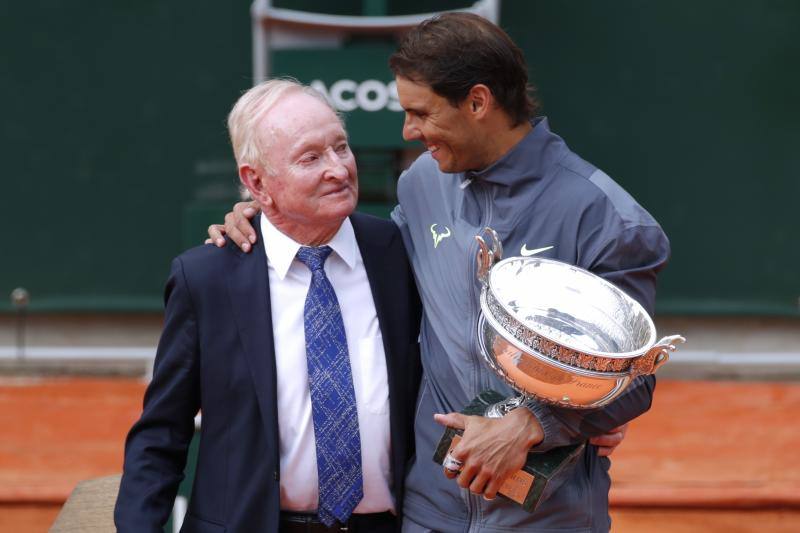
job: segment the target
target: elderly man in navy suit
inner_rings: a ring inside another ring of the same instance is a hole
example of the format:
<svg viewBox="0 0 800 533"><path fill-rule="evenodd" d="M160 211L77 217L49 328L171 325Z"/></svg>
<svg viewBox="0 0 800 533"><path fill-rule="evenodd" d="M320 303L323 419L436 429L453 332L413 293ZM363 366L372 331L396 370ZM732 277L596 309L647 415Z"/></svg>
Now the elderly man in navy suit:
<svg viewBox="0 0 800 533"><path fill-rule="evenodd" d="M119 531L160 531L169 515L182 476L198 410L203 412L196 477L182 532L291 531L396 531L406 464L412 449L412 409L419 381L418 347L419 301L398 229L392 222L354 213L358 188L356 164L340 119L320 94L291 80L270 80L250 89L235 105L227 121L242 184L261 205L262 214L252 222L259 241L252 254L243 253L234 244L221 248L209 245L192 249L174 259L167 286L165 323L140 420L132 427L126 443L124 471L114 516Z"/></svg>

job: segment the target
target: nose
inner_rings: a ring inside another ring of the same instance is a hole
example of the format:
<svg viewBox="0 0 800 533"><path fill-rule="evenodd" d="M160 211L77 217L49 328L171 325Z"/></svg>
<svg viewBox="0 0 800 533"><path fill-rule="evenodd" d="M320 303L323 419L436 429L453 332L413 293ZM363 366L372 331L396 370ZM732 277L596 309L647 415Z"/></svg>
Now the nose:
<svg viewBox="0 0 800 533"><path fill-rule="evenodd" d="M415 123L414 118L408 113L406 113L403 126L402 133L404 140L409 141L420 139L421 135L419 129Z"/></svg>
<svg viewBox="0 0 800 533"><path fill-rule="evenodd" d="M344 180L349 176L349 172L342 159L333 148L328 148L325 153L326 157L325 158L327 163L325 171L325 176L333 179Z"/></svg>

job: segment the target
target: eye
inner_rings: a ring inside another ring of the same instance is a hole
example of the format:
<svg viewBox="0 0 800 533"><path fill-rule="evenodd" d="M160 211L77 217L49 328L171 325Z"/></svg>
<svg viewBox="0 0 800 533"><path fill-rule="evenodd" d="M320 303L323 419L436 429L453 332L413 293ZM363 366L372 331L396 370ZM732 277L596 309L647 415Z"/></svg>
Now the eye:
<svg viewBox="0 0 800 533"><path fill-rule="evenodd" d="M338 145L337 145L335 149L337 153L342 154L347 153L349 149L348 144L346 143L342 143Z"/></svg>
<svg viewBox="0 0 800 533"><path fill-rule="evenodd" d="M315 162L318 158L319 157L315 154L305 154L298 160L302 164L309 164Z"/></svg>

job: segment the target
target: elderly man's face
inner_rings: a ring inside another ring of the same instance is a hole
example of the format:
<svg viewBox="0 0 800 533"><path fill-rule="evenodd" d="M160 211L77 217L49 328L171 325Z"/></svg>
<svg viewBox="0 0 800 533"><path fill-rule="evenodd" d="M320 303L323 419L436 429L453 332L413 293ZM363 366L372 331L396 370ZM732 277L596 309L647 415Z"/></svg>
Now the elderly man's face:
<svg viewBox="0 0 800 533"><path fill-rule="evenodd" d="M272 198L274 211L283 219L293 224L308 227L330 224L342 220L353 212L357 203L358 189L356 162L348 144L346 133L340 121L327 105L316 98L301 92L285 95L267 114L258 126L261 143L270 167L265 180L266 192Z"/></svg>

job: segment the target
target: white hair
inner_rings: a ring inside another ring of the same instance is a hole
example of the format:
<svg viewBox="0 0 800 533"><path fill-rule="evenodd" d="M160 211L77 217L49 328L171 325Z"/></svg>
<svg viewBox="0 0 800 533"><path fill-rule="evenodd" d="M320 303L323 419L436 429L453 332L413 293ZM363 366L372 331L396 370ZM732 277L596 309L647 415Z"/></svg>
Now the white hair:
<svg viewBox="0 0 800 533"><path fill-rule="evenodd" d="M235 158L238 166L246 164L256 168L261 168L271 173L265 152L265 147L260 145L256 127L269 110L286 94L292 92L302 92L318 99L326 104L337 116L341 120L340 116L323 95L313 88L304 85L292 78L275 78L260 83L248 90L238 99L228 116L227 123Z"/></svg>

